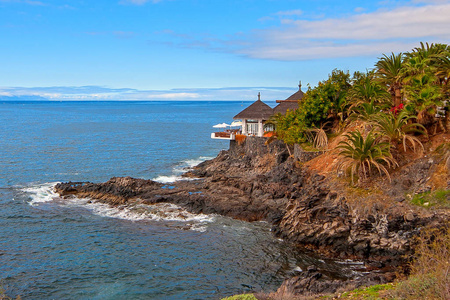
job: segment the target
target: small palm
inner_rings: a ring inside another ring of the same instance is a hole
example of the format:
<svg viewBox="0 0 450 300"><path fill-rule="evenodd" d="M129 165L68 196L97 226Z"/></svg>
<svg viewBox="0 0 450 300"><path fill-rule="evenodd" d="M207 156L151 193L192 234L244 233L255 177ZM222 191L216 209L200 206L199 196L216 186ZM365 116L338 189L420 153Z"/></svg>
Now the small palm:
<svg viewBox="0 0 450 300"><path fill-rule="evenodd" d="M354 184L354 176L356 174L365 179L369 175L372 168L376 168L380 174L384 173L390 178L387 167L396 166L397 164L390 152L390 143L381 141L381 140L379 135L372 131L371 130L365 138L358 130L347 134L345 136L348 140L341 141L338 146L339 152L341 159L338 165L338 170L350 170L352 181Z"/></svg>

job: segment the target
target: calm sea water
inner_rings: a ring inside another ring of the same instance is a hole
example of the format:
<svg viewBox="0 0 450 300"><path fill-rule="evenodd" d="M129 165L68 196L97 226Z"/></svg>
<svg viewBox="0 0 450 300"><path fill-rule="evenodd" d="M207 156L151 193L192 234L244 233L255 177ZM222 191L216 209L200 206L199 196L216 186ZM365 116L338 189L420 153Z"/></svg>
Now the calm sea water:
<svg viewBox="0 0 450 300"><path fill-rule="evenodd" d="M324 261L301 252L293 250L271 235L269 225L264 223L246 223L218 216L193 215L173 205L143 206L117 209L104 205L89 203L87 199L61 200L51 189L57 181L84 181L103 182L114 176L128 176L170 182L177 179L185 169L214 156L221 150L228 148L228 142L209 139L213 124L232 121L232 117L250 103L236 102L0 102L0 284L11 297L19 295L24 299L215 299L243 292L276 289L286 276L299 272L312 264L331 274L344 277L358 273L359 263Z"/></svg>

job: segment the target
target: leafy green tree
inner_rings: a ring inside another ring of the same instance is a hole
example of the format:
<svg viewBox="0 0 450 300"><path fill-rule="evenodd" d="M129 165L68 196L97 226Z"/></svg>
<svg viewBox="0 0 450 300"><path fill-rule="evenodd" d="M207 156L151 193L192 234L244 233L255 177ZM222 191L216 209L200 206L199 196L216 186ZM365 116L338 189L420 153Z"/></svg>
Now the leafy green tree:
<svg viewBox="0 0 450 300"><path fill-rule="evenodd" d="M319 128L330 119L338 119L340 113L346 112L345 101L350 84L350 76L348 72L337 70L333 70L328 79L319 83L317 87L308 89L299 105L299 109L287 112L286 115L278 120L277 133L279 137L289 144L307 142L307 136L306 129Z"/></svg>
<svg viewBox="0 0 450 300"><path fill-rule="evenodd" d="M284 116L280 114L274 117L276 125L276 134L278 138L283 140L287 144L291 145L295 143L301 143L306 141L306 137L304 134L305 125L299 118L298 110L294 111L288 110Z"/></svg>

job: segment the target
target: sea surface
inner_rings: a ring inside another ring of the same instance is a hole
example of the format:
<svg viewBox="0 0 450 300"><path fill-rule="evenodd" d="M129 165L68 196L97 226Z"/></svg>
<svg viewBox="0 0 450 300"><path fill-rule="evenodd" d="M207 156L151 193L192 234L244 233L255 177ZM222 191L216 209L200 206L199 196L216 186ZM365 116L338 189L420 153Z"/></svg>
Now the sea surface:
<svg viewBox="0 0 450 300"><path fill-rule="evenodd" d="M73 181L102 182L116 176L129 176L169 183L179 179L183 172L202 161L215 157L222 149L228 149L228 142L209 139L213 124L232 123L232 117L251 103L245 102L138 102L124 101L120 102L0 102L0 285L11 298L19 295L24 299L217 299L239 293L257 291L273 291L281 284L284 278L301 272L311 265L334 277L344 278L361 275L361 262L324 260L302 250L294 250L284 242L273 237L269 225L263 222L248 223L214 215L193 215L174 205L164 204L145 206L114 208L104 205L90 203L89 199L62 200L52 191L56 182Z"/></svg>

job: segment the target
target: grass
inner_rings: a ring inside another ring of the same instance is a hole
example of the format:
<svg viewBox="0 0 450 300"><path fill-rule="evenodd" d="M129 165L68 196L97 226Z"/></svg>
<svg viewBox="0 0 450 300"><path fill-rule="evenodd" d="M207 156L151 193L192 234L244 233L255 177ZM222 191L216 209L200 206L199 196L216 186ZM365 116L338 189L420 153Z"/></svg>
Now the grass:
<svg viewBox="0 0 450 300"><path fill-rule="evenodd" d="M242 295L237 295L221 299L224 300L259 300L252 294L240 294Z"/></svg>
<svg viewBox="0 0 450 300"><path fill-rule="evenodd" d="M300 145L303 151L308 152L318 152L322 151L322 150L316 147L311 143L307 142L303 143L300 144Z"/></svg>
<svg viewBox="0 0 450 300"><path fill-rule="evenodd" d="M356 289L352 291L343 293L344 294L340 295L339 299L355 299L353 300L360 299L385 299L387 296L387 291L392 290L395 286L394 284L390 283L386 284L384 284L371 286L369 287Z"/></svg>
<svg viewBox="0 0 450 300"><path fill-rule="evenodd" d="M427 207L431 207L435 206L441 208L450 208L450 190L439 189L432 192L430 191L422 193L416 194L412 197L411 202L413 204L418 206Z"/></svg>

